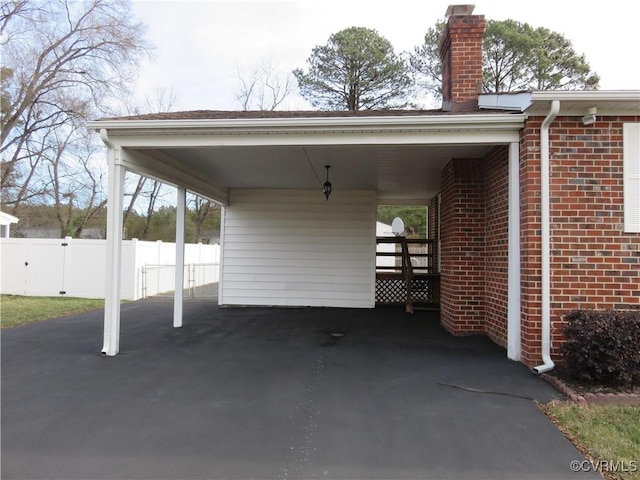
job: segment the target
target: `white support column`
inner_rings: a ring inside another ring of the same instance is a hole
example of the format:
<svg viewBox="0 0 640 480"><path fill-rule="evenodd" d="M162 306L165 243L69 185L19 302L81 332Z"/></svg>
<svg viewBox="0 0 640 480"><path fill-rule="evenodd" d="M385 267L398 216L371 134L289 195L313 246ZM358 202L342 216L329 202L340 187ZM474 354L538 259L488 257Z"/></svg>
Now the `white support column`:
<svg viewBox="0 0 640 480"><path fill-rule="evenodd" d="M109 148L108 153L108 192L107 215L107 237L105 311L104 316L104 341L102 355L113 356L118 355L119 349L120 323L121 277L122 239L123 221L123 198L125 174L126 170L121 161L121 150L115 148L109 143L103 130L102 137Z"/></svg>
<svg viewBox="0 0 640 480"><path fill-rule="evenodd" d="M519 145L516 141L509 144L509 182L508 193L509 197L508 210L508 317L507 340L507 355L509 359L517 361L521 360L521 263L520 240L520 188Z"/></svg>
<svg viewBox="0 0 640 480"><path fill-rule="evenodd" d="M220 235L218 259L218 305L224 305L224 267L225 237L226 209L225 205L221 205Z"/></svg>
<svg viewBox="0 0 640 480"><path fill-rule="evenodd" d="M181 327L183 323L183 295L184 275L185 225L186 191L184 187L178 187L177 194L176 222L175 263L174 307L173 327Z"/></svg>

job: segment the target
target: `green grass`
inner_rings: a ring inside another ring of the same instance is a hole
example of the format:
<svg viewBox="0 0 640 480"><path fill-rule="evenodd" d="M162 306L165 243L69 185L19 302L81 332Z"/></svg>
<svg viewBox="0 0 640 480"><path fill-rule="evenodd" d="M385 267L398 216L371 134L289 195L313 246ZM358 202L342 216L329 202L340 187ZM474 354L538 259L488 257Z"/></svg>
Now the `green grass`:
<svg viewBox="0 0 640 480"><path fill-rule="evenodd" d="M636 480L640 479L640 407L626 406L615 406L581 405L570 402L552 402L542 407L545 412L565 435L593 462L597 465L597 461L617 462L618 466L627 467L615 472L605 468L602 472L607 479Z"/></svg>
<svg viewBox="0 0 640 480"><path fill-rule="evenodd" d="M68 297L31 297L11 295L0 295L0 326L3 328L8 328L59 317L76 314L98 309L104 308L104 300L100 299L88 299Z"/></svg>

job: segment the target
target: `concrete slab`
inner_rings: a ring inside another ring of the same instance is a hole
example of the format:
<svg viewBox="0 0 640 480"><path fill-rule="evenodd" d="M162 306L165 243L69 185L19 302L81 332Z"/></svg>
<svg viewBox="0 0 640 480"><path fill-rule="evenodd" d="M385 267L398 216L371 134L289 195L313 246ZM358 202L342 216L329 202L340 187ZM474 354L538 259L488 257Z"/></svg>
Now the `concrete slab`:
<svg viewBox="0 0 640 480"><path fill-rule="evenodd" d="M505 351L484 337L453 337L442 330L434 313L404 314L401 309L352 310L340 309L221 309L207 300L184 301L185 326L172 329L172 301L165 299L150 299L123 305L121 355L101 358L102 312L95 312L2 331L2 478L36 479L265 479L405 479L412 478L501 479L600 478L594 474L571 472L570 461L585 459L538 409L533 399L545 402L558 394L522 365L506 360Z"/></svg>

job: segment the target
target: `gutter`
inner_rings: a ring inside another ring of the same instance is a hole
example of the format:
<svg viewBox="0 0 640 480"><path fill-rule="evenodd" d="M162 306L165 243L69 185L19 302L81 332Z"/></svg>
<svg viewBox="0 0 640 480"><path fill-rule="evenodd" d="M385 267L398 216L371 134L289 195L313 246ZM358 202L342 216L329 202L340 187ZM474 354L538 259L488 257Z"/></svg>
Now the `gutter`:
<svg viewBox="0 0 640 480"><path fill-rule="evenodd" d="M621 103L636 102L640 101L640 90L635 89L633 90L539 90L531 93L531 99L533 102L540 101L550 101L561 100L565 102L573 102L577 101L594 102L612 101Z"/></svg>
<svg viewBox="0 0 640 480"><path fill-rule="evenodd" d="M550 211L549 138L549 127L560 111L560 100L552 100L550 109L541 126L540 135L540 157L541 179L541 327L542 357L543 363L531 369L532 373L539 374L552 370L555 366L550 356L551 346L550 291Z"/></svg>
<svg viewBox="0 0 640 480"><path fill-rule="evenodd" d="M520 129L526 115L517 113L497 114L478 113L462 115L385 116L349 117L322 117L227 119L165 119L161 120L123 119L106 119L87 122L87 128L95 130L107 129L111 131L122 130L165 130L169 129L192 130L227 130L243 132L270 130L274 131L302 129L332 133L365 129L379 129L400 130L407 129L446 130L472 129L476 130L511 129Z"/></svg>

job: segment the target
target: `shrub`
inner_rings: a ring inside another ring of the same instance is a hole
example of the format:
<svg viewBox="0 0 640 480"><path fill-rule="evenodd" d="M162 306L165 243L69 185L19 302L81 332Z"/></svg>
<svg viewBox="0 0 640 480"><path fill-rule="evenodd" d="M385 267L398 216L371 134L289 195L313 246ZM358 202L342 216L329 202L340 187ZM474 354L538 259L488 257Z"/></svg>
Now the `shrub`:
<svg viewBox="0 0 640 480"><path fill-rule="evenodd" d="M640 385L640 312L612 311L574 310L567 315L568 323L562 328L567 341L560 348L563 369L573 379L585 383L616 387L629 387Z"/></svg>

